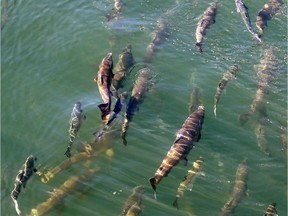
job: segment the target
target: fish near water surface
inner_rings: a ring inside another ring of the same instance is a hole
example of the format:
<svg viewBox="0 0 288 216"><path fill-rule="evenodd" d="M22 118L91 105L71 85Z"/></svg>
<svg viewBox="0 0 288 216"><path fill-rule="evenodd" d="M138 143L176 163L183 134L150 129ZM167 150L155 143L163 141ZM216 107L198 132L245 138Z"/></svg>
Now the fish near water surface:
<svg viewBox="0 0 288 216"><path fill-rule="evenodd" d="M236 77L236 74L240 67L239 65L235 64L234 65L230 67L228 71L225 73L224 74L222 78L219 82L217 87L215 96L214 97L214 114L216 117L216 113L217 105L220 99L220 97L222 93L229 81Z"/></svg>
<svg viewBox="0 0 288 216"><path fill-rule="evenodd" d="M280 9L283 4L284 4L282 0L270 0L269 2L264 5L262 9L258 12L256 19L256 28L257 26L261 38L264 33L264 30L267 26L267 21L271 19Z"/></svg>
<svg viewBox="0 0 288 216"><path fill-rule="evenodd" d="M122 10L122 8L125 4L126 5L123 1L124 0L114 0L114 6L113 11L105 15L105 16L107 19L107 21L109 21L113 19L118 17Z"/></svg>
<svg viewBox="0 0 288 216"><path fill-rule="evenodd" d="M119 55L119 59L117 63L114 68L114 73L111 87L113 96L118 97L118 89L122 87L121 83L122 81L128 74L127 74L129 70L135 63L134 56L133 58L132 51L132 47L131 45L127 45L123 50L121 54Z"/></svg>
<svg viewBox="0 0 288 216"><path fill-rule="evenodd" d="M15 206L15 209L18 215L21 215L21 212L19 208L17 200L22 188L25 188L26 186L27 181L29 180L33 173L33 172L37 172L37 170L35 167L34 162L38 159L32 155L30 155L26 160L23 166L23 169L19 170L19 172L16 177L15 181L14 188L11 193L11 197L13 202Z"/></svg>
<svg viewBox="0 0 288 216"><path fill-rule="evenodd" d="M194 142L198 142L201 137L201 132L202 126L204 119L205 110L204 106L198 106L198 109L191 114L189 116L185 121L180 130L177 132L175 141L166 155L158 169L156 171L153 177L149 179L151 185L156 195L156 185L159 184L163 177L167 176L173 167L178 164L178 162L182 159L186 161L186 165L188 160L187 157L190 151L194 147Z"/></svg>
<svg viewBox="0 0 288 216"><path fill-rule="evenodd" d="M121 216L126 216L139 215L137 214L141 212L141 205L142 197L145 191L143 187L144 186L138 186L134 188L133 187L133 192L128 198L124 205Z"/></svg>
<svg viewBox="0 0 288 216"><path fill-rule="evenodd" d="M101 96L104 103L98 105L99 109L100 109L102 114L101 115L102 120L105 121L111 110L111 93L110 89L113 76L113 71L112 73L113 68L113 64L112 53L110 52L105 56L100 64L97 76L94 79L95 82L97 82L99 91Z"/></svg>
<svg viewBox="0 0 288 216"><path fill-rule="evenodd" d="M278 216L277 210L276 207L276 203L271 203L267 208L265 213L264 216Z"/></svg>
<svg viewBox="0 0 288 216"><path fill-rule="evenodd" d="M219 216L227 216L234 213L236 211L235 210L241 201L242 201L243 197L247 195L247 189L248 171L248 167L245 159L239 165L237 169L236 174L235 180L232 192L231 192L229 200L225 203L224 207L222 208L220 213Z"/></svg>
<svg viewBox="0 0 288 216"><path fill-rule="evenodd" d="M235 0L236 8L237 8L237 12L240 13L241 16L247 29L258 42L262 44L263 42L261 38L255 33L252 27L250 18L248 10L248 7L244 4L242 0Z"/></svg>
<svg viewBox="0 0 288 216"><path fill-rule="evenodd" d="M179 209L178 204L178 199L184 195L184 193L187 189L192 183L192 182L199 173L201 169L201 167L204 161L204 158L200 156L193 164L192 168L189 170L188 171L187 175L185 176L183 180L180 184L177 190L176 194L176 198L174 202L173 201L173 206Z"/></svg>
<svg viewBox="0 0 288 216"><path fill-rule="evenodd" d="M272 46L270 47L264 51L263 57L261 58L260 63L257 67L258 67L257 78L258 79L256 92L253 100L247 113L241 115L239 121L240 119L240 124L243 125L247 122L254 113L259 112L262 116L266 116L266 110L265 105L263 102L264 99L266 94L268 93L268 89L271 82L276 75L278 68L278 61L276 57L274 52L274 48Z"/></svg>
<svg viewBox="0 0 288 216"><path fill-rule="evenodd" d="M268 143L266 138L265 137L265 123L267 120L265 116L260 116L257 121L255 128L255 133L260 150L268 156L270 156L267 143Z"/></svg>
<svg viewBox="0 0 288 216"><path fill-rule="evenodd" d="M132 120L134 114L137 109L138 109L139 105L143 100L143 99L151 84L150 81L152 77L151 70L147 67L145 67L138 72L138 76L133 86L132 92L124 115L124 122L122 126L122 131L121 135L123 142L124 145L127 145L126 136L129 125Z"/></svg>
<svg viewBox="0 0 288 216"><path fill-rule="evenodd" d="M69 122L70 127L69 128L68 133L69 131L69 144L64 155L65 155L70 158L71 156L71 148L74 141L81 126L83 121L86 119L86 115L84 114L82 109L81 106L82 106L80 102L76 102L73 108Z"/></svg>
<svg viewBox="0 0 288 216"><path fill-rule="evenodd" d="M215 23L215 21L217 10L217 2L215 1L216 2L212 2L211 6L208 7L203 14L200 20L198 21L195 34L196 38L196 46L200 52L201 53L203 52L202 47L203 40L205 35L206 35L206 31L211 25Z"/></svg>

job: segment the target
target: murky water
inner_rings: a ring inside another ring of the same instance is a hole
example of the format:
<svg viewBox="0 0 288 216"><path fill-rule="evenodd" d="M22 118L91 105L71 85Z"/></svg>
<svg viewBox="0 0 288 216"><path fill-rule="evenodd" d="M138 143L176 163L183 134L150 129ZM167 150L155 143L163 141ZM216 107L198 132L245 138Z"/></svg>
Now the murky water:
<svg viewBox="0 0 288 216"><path fill-rule="evenodd" d="M281 139L281 126L287 126L287 2L278 14L270 20L264 34L264 43L261 47L247 31L233 1L219 1L216 23L211 26L203 42L203 55L199 54L195 46L195 31L198 20L211 2L191 0L167 1L127 0L118 19L107 22L105 16L113 7L113 0L61 1L6 1L7 13L1 35L1 122L1 213L6 216L16 214L10 195L18 171L30 153L37 156L36 168L41 171L51 169L66 160L64 153L68 143L69 117L75 102L80 100L87 118L79 132L79 137L73 147L72 155L81 142L92 142L93 132L102 128L100 112L97 106L102 101L97 86L93 81L102 58L109 52L113 52L114 63L118 62L118 56L127 44L131 44L134 57L138 65L124 81L124 90L130 91L138 70L142 64L146 50L161 14L166 13L170 35L158 48L149 66L153 73L153 86L147 94L134 117L127 134L128 146L124 147L120 135L120 123L99 145L99 154L91 159L73 165L57 174L46 184L35 173L17 199L23 215L29 215L32 209L49 199L49 193L73 176L80 176L88 170L94 170L92 177L81 179L75 190L68 191L63 198L45 215L120 215L124 204L134 187L141 185L145 188L141 215L217 215L228 199L234 183L237 166L246 157L249 168L248 194L237 207L235 215L263 215L269 203L276 202L279 215L287 215L287 160ZM148 180L153 175L175 139L175 134L189 114L190 96L194 86L200 89L201 103L207 108L201 138L189 155L187 167L182 160L157 187L157 200L154 200L153 191ZM270 157L260 150L255 133L258 116L257 112L243 127L239 122L239 115L247 113L254 98L257 86L257 68L263 53L271 46L275 47L275 54L278 60L278 68L270 84L264 100L268 121L263 127ZM201 155L205 160L202 169L206 174L197 178L192 188L179 201L179 212L172 204L179 184L192 164ZM216 119L213 112L213 105L216 88L223 74L232 64L239 64L240 68L236 79L229 82L219 102ZM253 28L257 13L267 1L247 1Z"/></svg>

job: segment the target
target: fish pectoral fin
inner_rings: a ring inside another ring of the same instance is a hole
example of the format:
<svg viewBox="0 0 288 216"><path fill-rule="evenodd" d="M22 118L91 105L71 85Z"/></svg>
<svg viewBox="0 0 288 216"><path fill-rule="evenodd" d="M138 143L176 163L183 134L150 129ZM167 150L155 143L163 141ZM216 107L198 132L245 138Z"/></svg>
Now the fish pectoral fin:
<svg viewBox="0 0 288 216"><path fill-rule="evenodd" d="M37 172L37 169L35 168L32 170L35 172Z"/></svg>
<svg viewBox="0 0 288 216"><path fill-rule="evenodd" d="M196 142L200 142L199 141L201 138L201 132L199 132L199 134L197 138Z"/></svg>

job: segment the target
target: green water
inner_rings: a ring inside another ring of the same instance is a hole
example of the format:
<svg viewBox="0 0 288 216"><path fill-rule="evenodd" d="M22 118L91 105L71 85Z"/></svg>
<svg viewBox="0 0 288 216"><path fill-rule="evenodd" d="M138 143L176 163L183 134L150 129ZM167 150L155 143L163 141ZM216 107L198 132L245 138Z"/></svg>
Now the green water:
<svg viewBox="0 0 288 216"><path fill-rule="evenodd" d="M235 215L263 215L268 205L276 201L279 215L287 215L287 156L282 149L279 127L287 125L287 1L278 14L269 21L264 36L265 45L259 46L247 31L239 13L237 15L234 1L220 1L216 21L207 32L203 47L204 53L200 56L195 47L195 30L199 17L209 5L210 1L188 0L171 1L127 0L119 19L107 22L105 16L113 7L113 0L61 1L16 1L13 7L9 3L9 11L1 37L1 214L7 216L16 214L10 195L18 171L30 153L37 156L36 169L50 169L67 159L63 155L68 143L68 123L73 106L76 101L81 101L87 119L80 130L78 140L73 147L73 155L80 141L90 142L93 138L92 133L102 127L100 115L97 105L102 102L97 86L93 81L102 58L109 52L113 52L114 65L118 60L118 56L127 44L131 44L135 60L141 65L147 45L151 42L151 33L155 30L158 18L167 10L171 35L159 48L150 65L154 75L152 88L147 94L131 124L127 134L128 147L123 147L119 130L112 132L105 142L112 146L114 153L112 158L103 153L91 160L90 167L101 167L92 179L85 182L86 189L68 194L62 202L46 215L97 215L101 216L120 215L125 202L135 186L143 185L146 191L142 201L143 210L141 215L184 215L217 215L229 197L233 184L238 164L246 157L249 168L248 187L249 193L237 207ZM188 110L192 88L198 86L201 92L201 101L206 108L206 112L201 139L191 151L188 157L189 161L187 168L181 161L157 187L157 200L155 200L148 179L152 177L175 139L175 134L188 116ZM253 116L245 126L240 126L238 119L240 115L247 112L255 94L257 83L257 71L254 66L260 63L261 55L270 46L274 46L279 63L279 68L270 86L265 101L269 121L265 127L265 136L271 156L269 157L260 151L254 131L258 115ZM32 209L49 198L48 192L58 187L72 176L80 176L87 168L87 164L79 163L55 175L53 179L45 185L35 173L28 182L26 189L19 194L18 202L23 215L28 215ZM187 191L179 201L180 211L176 210L172 205L177 187L191 165L201 154L205 159L203 170L206 176L198 176L191 191ZM217 85L223 74L231 65L237 63L241 68L236 79L230 82L220 100L216 119L213 113L213 100ZM258 10L265 4L266 0L247 1L253 26ZM129 90L135 78L134 72L125 80L124 88Z"/></svg>

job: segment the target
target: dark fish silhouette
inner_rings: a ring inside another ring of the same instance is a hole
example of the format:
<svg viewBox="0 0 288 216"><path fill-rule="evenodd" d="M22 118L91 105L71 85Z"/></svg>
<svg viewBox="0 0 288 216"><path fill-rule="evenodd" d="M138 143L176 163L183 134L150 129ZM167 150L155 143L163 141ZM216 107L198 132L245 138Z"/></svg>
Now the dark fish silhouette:
<svg viewBox="0 0 288 216"><path fill-rule="evenodd" d="M162 14L161 16L157 21L157 26L156 30L152 33L152 40L148 45L146 49L146 53L144 58L144 62L148 63L151 62L154 55L158 48L170 35L169 29L168 26L168 18L170 11L166 11L168 12Z"/></svg>
<svg viewBox="0 0 288 216"><path fill-rule="evenodd" d="M112 12L109 13L104 16L108 19L106 20L109 21L115 18L118 18L119 14L121 13L122 9L123 6L126 5L123 1L124 0L114 0L114 7L112 11Z"/></svg>
<svg viewBox="0 0 288 216"><path fill-rule="evenodd" d="M124 48L122 52L119 56L119 59L115 67L114 68L114 75L112 81L111 89L113 96L118 97L118 89L122 87L122 80L129 74L127 74L129 70L135 63L134 56L133 58L132 51L132 47L133 46L129 45L128 46Z"/></svg>
<svg viewBox="0 0 288 216"><path fill-rule="evenodd" d="M30 155L26 160L23 166L23 167L19 172L16 177L13 191L11 193L11 198L15 205L15 209L18 215L21 215L21 212L19 208L17 200L23 186L24 189L26 186L26 184L30 177L32 176L33 172L37 172L37 170L34 165L34 162L38 159L32 155Z"/></svg>
<svg viewBox="0 0 288 216"><path fill-rule="evenodd" d="M185 176L183 180L180 184L177 190L176 194L176 198L174 202L173 201L173 206L179 209L178 204L178 199L184 195L184 193L190 185L191 185L197 174L199 174L202 165L204 161L204 158L200 156L193 164L192 168L189 170L188 171L187 175Z"/></svg>
<svg viewBox="0 0 288 216"><path fill-rule="evenodd" d="M248 171L248 167L246 163L246 159L241 163L240 163L238 167L236 172L236 176L233 189L229 199L225 204L220 213L219 216L227 216L235 212L235 210L240 202L241 202L244 196L247 195L247 187Z"/></svg>
<svg viewBox="0 0 288 216"><path fill-rule="evenodd" d="M254 99L251 104L248 112L240 116L240 124L243 125L249 120L252 115L258 111L262 116L266 116L266 110L263 101L268 91L269 86L272 80L275 76L278 68L278 62L276 57L274 53L274 49L271 47L266 50L265 51L263 57L260 61L260 65L258 65L258 71L257 76L258 80L257 87Z"/></svg>
<svg viewBox="0 0 288 216"><path fill-rule="evenodd" d="M265 137L265 124L267 120L265 116L260 116L257 121L255 128L255 133L260 150L268 156L270 156L269 149L268 151L267 139Z"/></svg>
<svg viewBox="0 0 288 216"><path fill-rule="evenodd" d="M215 21L217 10L217 2L212 2L211 6L208 7L203 14L200 20L198 21L195 34L196 38L196 46L201 53L203 52L202 48L202 44L205 34L206 36L206 31L210 26L211 25L215 23Z"/></svg>
<svg viewBox="0 0 288 216"><path fill-rule="evenodd" d="M167 176L168 174L175 165L177 165L180 160L183 159L185 160L187 165L188 160L187 157L190 151L194 147L194 142L198 142L201 137L201 132L202 126L204 119L204 115L205 111L204 106L199 106L197 110L192 113L185 121L181 129L177 132L175 141L174 142L167 154L164 158L160 166L155 173L154 177L149 179L151 185L155 193L156 198L156 185L161 181L163 177Z"/></svg>
<svg viewBox="0 0 288 216"><path fill-rule="evenodd" d="M96 77L94 79L95 82L97 82L100 94L104 103L98 105L99 109L100 109L102 114L101 116L103 121L105 122L111 110L111 93L110 89L113 76L113 65L112 54L110 51L102 61L99 67L98 73Z"/></svg>
<svg viewBox="0 0 288 216"><path fill-rule="evenodd" d="M242 0L235 0L236 8L237 8L237 12L240 13L245 25L247 29L252 35L253 37L261 43L263 42L259 36L255 33L252 27L250 18L248 10L248 7L244 4Z"/></svg>
<svg viewBox="0 0 288 216"><path fill-rule="evenodd" d="M261 38L264 33L264 30L267 26L267 21L271 19L280 9L283 4L283 1L281 0L269 0L269 2L264 5L262 9L258 12L256 19L256 28L257 26Z"/></svg>
<svg viewBox="0 0 288 216"><path fill-rule="evenodd" d="M70 158L71 156L71 151L72 145L82 124L83 120L87 119L86 118L86 116L83 112L82 107L81 109L81 104L80 102L76 102L73 108L69 122L70 126L69 131L68 129L69 135L69 144L64 155L65 155Z"/></svg>
<svg viewBox="0 0 288 216"><path fill-rule="evenodd" d="M264 216L278 216L277 210L276 207L276 203L272 203L267 207L266 212Z"/></svg>
<svg viewBox="0 0 288 216"><path fill-rule="evenodd" d="M228 71L225 73L224 73L222 78L219 82L217 88L216 93L214 97L214 114L216 117L216 113L217 105L220 99L220 97L222 93L229 81L236 77L236 74L240 67L236 64L234 64L234 65L230 67Z"/></svg>
<svg viewBox="0 0 288 216"><path fill-rule="evenodd" d="M139 215L137 214L141 212L141 204L143 193L145 192L143 186L138 186L133 189L133 192L128 198L124 205L121 216L126 216Z"/></svg>
<svg viewBox="0 0 288 216"><path fill-rule="evenodd" d="M135 112L138 108L139 104L142 102L146 92L149 90L150 85L150 81L152 77L150 70L147 66L138 72L138 76L133 86L132 92L127 107L126 111L124 115L124 122L122 126L122 131L121 135L123 142L124 145L127 145L126 136L129 125L132 120L133 116Z"/></svg>

